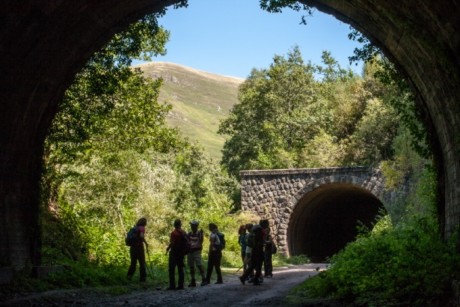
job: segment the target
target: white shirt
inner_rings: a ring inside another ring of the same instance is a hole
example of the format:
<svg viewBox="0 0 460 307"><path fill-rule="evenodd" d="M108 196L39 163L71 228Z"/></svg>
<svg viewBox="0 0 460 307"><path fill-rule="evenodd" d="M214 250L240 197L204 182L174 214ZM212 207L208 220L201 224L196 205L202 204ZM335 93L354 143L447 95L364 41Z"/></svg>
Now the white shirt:
<svg viewBox="0 0 460 307"><path fill-rule="evenodd" d="M210 248L212 251L216 251L217 249L216 245L217 246L220 245L220 241L219 237L215 232L211 232L210 237Z"/></svg>

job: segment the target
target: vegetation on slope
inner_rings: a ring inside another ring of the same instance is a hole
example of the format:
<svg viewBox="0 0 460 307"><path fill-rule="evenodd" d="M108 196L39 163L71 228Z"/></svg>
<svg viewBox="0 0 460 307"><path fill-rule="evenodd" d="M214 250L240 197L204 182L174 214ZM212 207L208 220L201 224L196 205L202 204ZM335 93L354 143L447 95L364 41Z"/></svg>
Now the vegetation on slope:
<svg viewBox="0 0 460 307"><path fill-rule="evenodd" d="M169 104L173 107L167 117L168 124L172 127L178 128L184 136L192 142L201 145L212 158L219 162L222 155L221 151L225 140L223 136L216 134L220 121L227 117L231 108L237 103L238 86L244 81L242 79L218 75L205 72L171 63L153 62L134 66L143 72L144 76L155 79L162 78L163 84L160 91L159 102Z"/></svg>

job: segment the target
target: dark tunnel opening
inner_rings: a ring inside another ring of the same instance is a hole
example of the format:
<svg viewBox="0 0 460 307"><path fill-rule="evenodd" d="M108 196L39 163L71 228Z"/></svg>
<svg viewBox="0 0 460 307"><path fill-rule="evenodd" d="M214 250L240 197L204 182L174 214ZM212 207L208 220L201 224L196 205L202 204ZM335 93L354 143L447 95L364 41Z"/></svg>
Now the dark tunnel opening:
<svg viewBox="0 0 460 307"><path fill-rule="evenodd" d="M312 262L324 262L345 247L349 242L354 241L358 233L357 226L361 224L371 229L379 212L384 207L378 198L366 190L351 184L341 183L324 185L306 194L300 199L291 216L288 232L289 255L307 255Z"/></svg>

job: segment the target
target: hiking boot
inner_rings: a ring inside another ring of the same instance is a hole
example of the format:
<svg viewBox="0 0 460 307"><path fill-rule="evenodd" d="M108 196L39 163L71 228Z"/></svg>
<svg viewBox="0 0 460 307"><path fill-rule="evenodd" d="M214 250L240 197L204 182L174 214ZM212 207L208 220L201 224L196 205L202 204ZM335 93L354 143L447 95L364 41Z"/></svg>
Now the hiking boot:
<svg viewBox="0 0 460 307"><path fill-rule="evenodd" d="M203 281L201 284L201 286L205 286L210 284L206 281Z"/></svg>
<svg viewBox="0 0 460 307"><path fill-rule="evenodd" d="M242 276L240 276L239 279L242 284L245 285L245 283L246 279Z"/></svg>
<svg viewBox="0 0 460 307"><path fill-rule="evenodd" d="M180 287L175 288L175 290L184 290L184 287L182 286L178 286Z"/></svg>
<svg viewBox="0 0 460 307"><path fill-rule="evenodd" d="M223 281L216 281L215 284L223 284Z"/></svg>
<svg viewBox="0 0 460 307"><path fill-rule="evenodd" d="M189 283L188 287L196 287L196 281L194 280L192 280L190 284Z"/></svg>
<svg viewBox="0 0 460 307"><path fill-rule="evenodd" d="M177 288L173 287L170 287L166 288L166 290L174 290Z"/></svg>

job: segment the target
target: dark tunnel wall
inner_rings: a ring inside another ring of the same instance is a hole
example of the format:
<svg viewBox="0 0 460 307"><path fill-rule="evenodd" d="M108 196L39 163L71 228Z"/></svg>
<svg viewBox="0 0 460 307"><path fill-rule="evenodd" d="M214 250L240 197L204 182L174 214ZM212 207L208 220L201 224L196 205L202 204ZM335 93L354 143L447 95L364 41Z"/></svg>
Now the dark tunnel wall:
<svg viewBox="0 0 460 307"><path fill-rule="evenodd" d="M372 227L380 209L384 209L383 204L372 194L368 191L351 184L337 183L324 185L312 191L301 198L295 208L292 214L288 229L288 243L290 255L306 255L314 262L323 262L346 246L346 244L354 240L357 234L357 226L361 223L368 227Z"/></svg>
<svg viewBox="0 0 460 307"><path fill-rule="evenodd" d="M0 1L0 65L3 77L0 83L0 177L0 261L21 269L37 261L39 253L39 187L44 140L65 90L93 53L100 49L115 34L148 13L157 12L171 4L183 2L179 0L132 0L128 1L110 0L99 1L91 0L68 1L56 0L41 1L31 0ZM460 85L460 2L451 0L426 1L406 0L373 1L369 0L300 0L336 17L362 32L391 59L407 79L412 87L425 126L429 132L431 145L438 170L438 192L437 211L443 235L448 238L458 232L460 222L460 161L459 157L460 149Z"/></svg>

